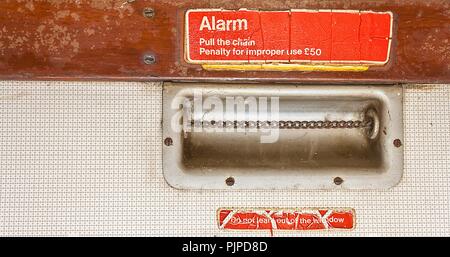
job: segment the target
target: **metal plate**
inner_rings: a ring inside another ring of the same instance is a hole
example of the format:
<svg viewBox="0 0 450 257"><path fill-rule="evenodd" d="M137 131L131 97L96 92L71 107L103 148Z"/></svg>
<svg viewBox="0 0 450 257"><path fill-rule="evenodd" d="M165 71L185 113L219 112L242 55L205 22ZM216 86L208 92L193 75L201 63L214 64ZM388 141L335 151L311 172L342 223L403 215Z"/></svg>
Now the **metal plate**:
<svg viewBox="0 0 450 257"><path fill-rule="evenodd" d="M398 183L402 175L403 167L403 149L402 86L326 86L266 85L165 83L163 94L163 163L164 175L168 183L175 188L190 189L221 189L230 188L253 189L291 189L300 188L323 189L365 189L388 188ZM277 127L263 127L261 121L279 122ZM303 129L301 121L318 121L309 125ZM237 122L228 128L225 121ZM344 122L354 121L350 127L345 127ZM334 129L330 123L335 121L339 122ZM356 121L362 122L355 128ZM218 125L224 123L225 129ZM327 129L324 122L328 122Z"/></svg>

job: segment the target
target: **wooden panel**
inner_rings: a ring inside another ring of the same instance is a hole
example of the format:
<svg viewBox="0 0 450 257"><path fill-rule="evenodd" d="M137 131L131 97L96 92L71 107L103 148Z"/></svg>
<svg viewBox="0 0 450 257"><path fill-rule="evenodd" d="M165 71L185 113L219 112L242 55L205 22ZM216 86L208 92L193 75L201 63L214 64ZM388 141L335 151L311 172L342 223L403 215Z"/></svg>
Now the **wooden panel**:
<svg viewBox="0 0 450 257"><path fill-rule="evenodd" d="M11 79L38 80L49 79L72 80L123 80L134 81L157 80L240 80L308 82L369 82L388 83L407 82L446 83L450 82L450 2L446 0L435 0L427 1L415 0L393 1L389 0L369 1L357 0L315 1L311 0L299 1L253 0L228 1L216 0L147 0L65 0L5 0L0 2L0 79ZM394 37L390 61L387 66L372 68L364 72L303 72L297 71L285 72L263 71L204 71L201 66L184 63L183 54L184 12L190 8L220 8L231 9L246 8L272 10L280 10L305 8L316 9L349 9L383 11L392 11L394 15ZM154 53L157 59L155 64L148 65L142 61L145 53ZM142 13L145 7L155 8L154 18L145 18Z"/></svg>

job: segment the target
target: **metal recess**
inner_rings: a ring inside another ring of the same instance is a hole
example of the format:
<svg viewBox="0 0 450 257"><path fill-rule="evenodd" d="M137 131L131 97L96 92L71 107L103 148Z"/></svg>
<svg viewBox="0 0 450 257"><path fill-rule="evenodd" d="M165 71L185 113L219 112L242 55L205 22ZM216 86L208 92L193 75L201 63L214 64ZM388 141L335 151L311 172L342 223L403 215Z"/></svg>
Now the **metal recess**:
<svg viewBox="0 0 450 257"><path fill-rule="evenodd" d="M163 93L163 165L165 179L173 187L183 189L374 189L389 188L397 184L401 178L403 170L403 150L402 87L397 85L383 86L354 85L348 86L284 85L165 83Z"/></svg>

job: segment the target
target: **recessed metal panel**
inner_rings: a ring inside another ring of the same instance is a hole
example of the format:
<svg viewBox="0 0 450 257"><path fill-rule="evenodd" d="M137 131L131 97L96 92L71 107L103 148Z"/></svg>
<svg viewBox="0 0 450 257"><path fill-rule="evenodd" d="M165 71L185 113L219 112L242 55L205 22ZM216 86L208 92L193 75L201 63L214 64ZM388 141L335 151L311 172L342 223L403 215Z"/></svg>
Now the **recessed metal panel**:
<svg viewBox="0 0 450 257"><path fill-rule="evenodd" d="M320 189L368 189L392 187L400 181L403 169L403 151L402 86L338 86L210 84L165 83L163 95L163 150L164 176L172 187L186 189L223 189L227 188L256 189L292 189L297 188Z"/></svg>

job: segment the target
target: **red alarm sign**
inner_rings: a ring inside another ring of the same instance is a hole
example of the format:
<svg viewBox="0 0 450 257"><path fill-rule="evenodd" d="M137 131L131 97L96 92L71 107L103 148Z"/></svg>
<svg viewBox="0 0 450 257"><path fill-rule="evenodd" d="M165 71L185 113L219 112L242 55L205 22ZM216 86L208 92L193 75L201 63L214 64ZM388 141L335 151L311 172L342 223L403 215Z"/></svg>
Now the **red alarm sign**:
<svg viewBox="0 0 450 257"><path fill-rule="evenodd" d="M279 11L235 10L196 9L186 11L186 29L185 56L187 62L203 64L210 63L314 63L339 64L369 64L382 65L388 62L391 44L393 17L391 12L356 11L348 10L299 10Z"/></svg>

